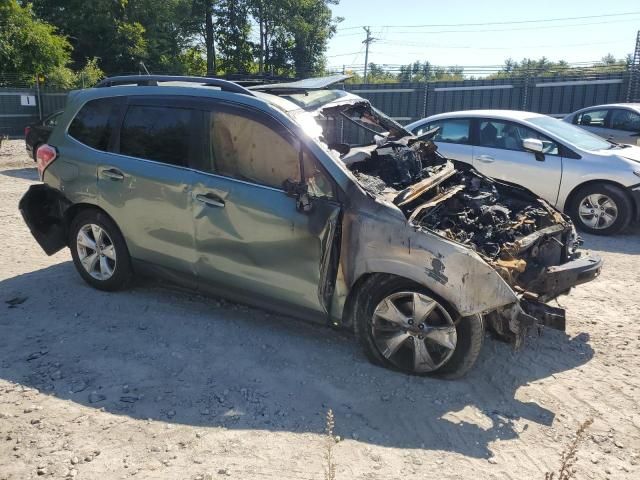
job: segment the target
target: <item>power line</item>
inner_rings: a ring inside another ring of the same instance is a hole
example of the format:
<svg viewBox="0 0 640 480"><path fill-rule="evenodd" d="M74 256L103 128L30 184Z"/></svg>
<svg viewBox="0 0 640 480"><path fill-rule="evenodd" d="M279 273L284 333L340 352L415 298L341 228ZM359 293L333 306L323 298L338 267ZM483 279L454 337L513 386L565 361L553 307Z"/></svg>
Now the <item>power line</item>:
<svg viewBox="0 0 640 480"><path fill-rule="evenodd" d="M434 24L412 25L379 25L378 28L422 28L445 27L481 26L494 25L524 24L529 23L538 23L547 22L585 19L624 16L640 14L640 11L635 11L633 12L629 12L610 14L606 14L572 17L561 17L533 20L511 21L493 22L471 23L445 24ZM338 31L345 30L350 30L364 28L364 26L356 26L352 27L337 28Z"/></svg>

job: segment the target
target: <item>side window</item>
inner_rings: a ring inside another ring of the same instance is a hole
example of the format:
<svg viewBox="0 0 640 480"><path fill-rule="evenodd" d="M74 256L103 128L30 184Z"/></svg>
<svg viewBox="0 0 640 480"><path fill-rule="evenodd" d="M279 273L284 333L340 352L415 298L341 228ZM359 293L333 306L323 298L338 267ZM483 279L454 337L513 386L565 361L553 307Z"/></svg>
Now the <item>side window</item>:
<svg viewBox="0 0 640 480"><path fill-rule="evenodd" d="M55 127L61 114L62 113L57 113L49 117L44 121L44 125L50 127Z"/></svg>
<svg viewBox="0 0 640 480"><path fill-rule="evenodd" d="M613 109L611 117L611 129L636 132L640 132L640 114L631 110L621 109Z"/></svg>
<svg viewBox="0 0 640 480"><path fill-rule="evenodd" d="M518 151L526 151L523 147L523 140L531 138L541 140L544 148L542 153L553 155L558 155L559 151L558 144L534 130L522 125L510 122L494 120L485 120L480 122L480 132L479 145L484 147L495 148Z"/></svg>
<svg viewBox="0 0 640 480"><path fill-rule="evenodd" d="M582 126L605 127L605 122L608 110L604 109L605 110L590 110L579 114L575 116L574 123Z"/></svg>
<svg viewBox="0 0 640 480"><path fill-rule="evenodd" d="M302 165L304 176L303 181L308 185L308 192L312 197L321 198L334 198L335 194L333 184L329 176L318 164L316 159L314 158L303 149Z"/></svg>
<svg viewBox="0 0 640 480"><path fill-rule="evenodd" d="M423 133L436 127L440 127L440 129L433 139L436 142L464 144L469 144L470 119L450 119L448 120L438 120L424 127Z"/></svg>
<svg viewBox="0 0 640 480"><path fill-rule="evenodd" d="M210 113L210 125L211 151L214 169L216 173L234 178L281 189L285 180L300 181L300 164L299 159L300 147L297 141L293 143L269 126L256 119L248 117L241 113L233 113L226 111L215 111Z"/></svg>
<svg viewBox="0 0 640 480"><path fill-rule="evenodd" d="M103 98L87 102L80 110L71 123L68 130L69 135L80 142L95 149L106 151L108 147L110 138L113 128L113 122L109 120L117 112L119 101L117 98Z"/></svg>
<svg viewBox="0 0 640 480"><path fill-rule="evenodd" d="M158 106L147 106L133 105L128 108L123 121L120 137L120 153L134 157L157 161L173 165L184 166L188 164L191 140L193 109Z"/></svg>

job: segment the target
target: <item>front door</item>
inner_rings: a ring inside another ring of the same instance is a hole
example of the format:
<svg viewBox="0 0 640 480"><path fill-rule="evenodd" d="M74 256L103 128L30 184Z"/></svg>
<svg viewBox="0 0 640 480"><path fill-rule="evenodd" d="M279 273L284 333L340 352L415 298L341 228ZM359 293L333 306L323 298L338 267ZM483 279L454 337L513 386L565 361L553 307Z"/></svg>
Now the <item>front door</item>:
<svg viewBox="0 0 640 480"><path fill-rule="evenodd" d="M118 153L107 156L98 166L99 203L115 221L125 236L130 253L133 258L156 264L184 273L194 273L195 256L191 207L189 160L194 151L193 127L198 111L167 99L146 97L131 97L124 108L118 137L113 148Z"/></svg>
<svg viewBox="0 0 640 480"><path fill-rule="evenodd" d="M553 205L557 202L562 170L562 158L559 154L559 148L556 143L535 131L518 123L500 120L486 119L478 119L478 127L477 144L473 148L473 166L482 173L488 176L522 186L532 191ZM523 149L522 142L525 138L533 138L540 139L544 146L544 155L537 155Z"/></svg>
<svg viewBox="0 0 640 480"><path fill-rule="evenodd" d="M253 295L257 301L264 299L274 300L316 311L325 311L328 304L324 287L333 281L331 270L326 268L335 258L331 259L332 245L337 241L340 206L335 200L335 186L296 139L272 118L257 111L222 103L205 112L206 137L209 142L208 157L194 172L192 202L197 259L196 268L201 281L212 282L242 295ZM304 212L296 206L296 199L286 194L282 186L286 180L301 182L301 160L314 166L305 170L305 178L313 198L311 211Z"/></svg>
<svg viewBox="0 0 640 480"><path fill-rule="evenodd" d="M610 128L611 135L616 142L625 144L640 145L640 113L630 109L615 108L611 110L610 123L611 130Z"/></svg>

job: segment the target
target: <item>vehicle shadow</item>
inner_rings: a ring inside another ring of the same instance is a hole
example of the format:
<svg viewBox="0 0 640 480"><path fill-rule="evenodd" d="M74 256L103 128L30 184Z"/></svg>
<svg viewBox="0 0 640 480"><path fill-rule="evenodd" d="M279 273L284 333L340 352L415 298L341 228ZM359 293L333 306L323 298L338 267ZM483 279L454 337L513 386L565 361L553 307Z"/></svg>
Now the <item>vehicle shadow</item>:
<svg viewBox="0 0 640 480"><path fill-rule="evenodd" d="M580 233L584 240L584 244L583 248L593 250L627 254L640 254L640 223L635 223L630 226L621 233L613 236L603 236Z"/></svg>
<svg viewBox="0 0 640 480"><path fill-rule="evenodd" d="M23 179L28 180L38 181L39 179L38 172L34 165L34 167L30 167L15 169L4 170L0 170L0 175L4 175L10 177Z"/></svg>
<svg viewBox="0 0 640 480"><path fill-rule="evenodd" d="M331 407L336 415L336 434L373 444L395 447L455 451L470 457L489 458L491 442L517 438L524 420L550 426L556 413L536 403L516 399L516 391L522 386L584 364L594 356L586 333L573 338L557 332L546 331L543 339L533 339L522 352L515 352L507 345L488 338L476 368L463 380L449 381L404 375L368 364L351 334L146 282L129 291L111 294L91 289L80 280L70 261L0 281L0 379L34 388L53 396L118 415L205 427L300 432L323 432L326 411Z"/></svg>

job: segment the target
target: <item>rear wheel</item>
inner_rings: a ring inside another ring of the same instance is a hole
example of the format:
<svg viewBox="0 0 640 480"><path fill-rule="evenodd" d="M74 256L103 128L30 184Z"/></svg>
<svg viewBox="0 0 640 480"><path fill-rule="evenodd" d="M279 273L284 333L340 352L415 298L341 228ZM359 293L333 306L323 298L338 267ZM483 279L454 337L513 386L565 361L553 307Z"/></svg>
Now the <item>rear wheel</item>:
<svg viewBox="0 0 640 480"><path fill-rule="evenodd" d="M69 234L69 243L75 267L86 282L98 289L112 291L124 288L132 277L132 271L130 257L123 237L115 223L105 214L97 210L83 210L73 219Z"/></svg>
<svg viewBox="0 0 640 480"><path fill-rule="evenodd" d="M603 183L584 186L576 192L569 207L569 213L577 227L588 233L599 235L609 235L617 233L628 225L632 216L632 205L630 200L622 189L614 185Z"/></svg>
<svg viewBox="0 0 640 480"><path fill-rule="evenodd" d="M385 275L373 275L361 288L355 310L355 326L356 334L368 358L375 364L417 375L435 375L446 378L457 378L462 376L472 367L480 352L484 335L482 319L477 316L459 318L445 306L443 302L420 285L406 279Z"/></svg>

